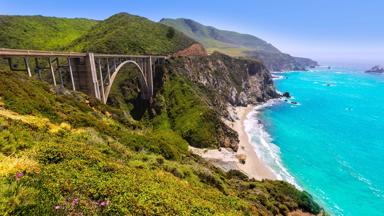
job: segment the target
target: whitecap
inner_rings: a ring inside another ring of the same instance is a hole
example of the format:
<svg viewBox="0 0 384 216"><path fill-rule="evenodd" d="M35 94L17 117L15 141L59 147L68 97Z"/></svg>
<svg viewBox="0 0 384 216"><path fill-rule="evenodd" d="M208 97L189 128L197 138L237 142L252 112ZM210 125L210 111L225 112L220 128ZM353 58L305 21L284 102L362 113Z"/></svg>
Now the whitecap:
<svg viewBox="0 0 384 216"><path fill-rule="evenodd" d="M260 111L266 108L274 105L281 102L281 99L275 99L267 102L261 105L255 107L253 111L248 114L247 118L244 122L245 131L248 135L250 141L255 149L257 156L262 160L263 160L268 167L276 177L279 180L283 180L295 185L298 189L302 190L300 186L297 183L294 177L290 174L285 166L284 166L280 156L281 152L279 147L273 143L273 140L269 133L266 130L263 124L260 124L260 120L258 118Z"/></svg>

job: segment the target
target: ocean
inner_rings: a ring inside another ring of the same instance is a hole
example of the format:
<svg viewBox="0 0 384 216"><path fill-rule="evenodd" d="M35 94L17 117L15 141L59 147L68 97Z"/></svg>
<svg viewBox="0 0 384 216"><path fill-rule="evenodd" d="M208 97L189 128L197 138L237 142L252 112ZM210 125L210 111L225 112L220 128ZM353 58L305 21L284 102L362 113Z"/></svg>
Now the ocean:
<svg viewBox="0 0 384 216"><path fill-rule="evenodd" d="M248 115L248 119L244 123L247 132L260 158L264 160L279 178L290 182L299 188L307 191L332 215L384 216L384 75L376 74L367 74L361 71L344 68L319 68L306 72L289 72L282 74L282 79L274 81L279 92L290 92L292 98L288 101L272 101L267 104L258 107Z"/></svg>

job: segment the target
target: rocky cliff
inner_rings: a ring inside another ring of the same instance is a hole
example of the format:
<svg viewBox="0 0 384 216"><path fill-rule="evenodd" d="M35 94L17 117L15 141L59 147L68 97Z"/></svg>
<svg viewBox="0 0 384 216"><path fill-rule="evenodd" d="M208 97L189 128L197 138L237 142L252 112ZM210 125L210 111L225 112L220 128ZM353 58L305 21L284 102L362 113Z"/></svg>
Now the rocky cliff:
<svg viewBox="0 0 384 216"><path fill-rule="evenodd" d="M278 96L275 90L270 72L266 68L262 63L256 60L252 60L235 58L216 52L211 55L206 57L195 57L175 58L170 60L171 65L180 73L184 75L194 82L209 90L215 105L224 106L229 103L235 106L245 106L249 104L256 104Z"/></svg>
<svg viewBox="0 0 384 216"><path fill-rule="evenodd" d="M224 118L232 120L228 110L227 112L228 105L239 106L245 106L249 104L256 104L279 96L275 90L271 76L269 72L261 62L253 60L238 59L219 53L215 53L208 56L171 57L167 63L163 72L164 78L160 79L164 82L159 93L155 99L154 106L158 106L157 110L161 110L160 112L166 112L172 127L175 130L194 147L227 147L237 151L239 142L237 133L227 126L222 120ZM160 104L159 101L165 101Z"/></svg>
<svg viewBox="0 0 384 216"><path fill-rule="evenodd" d="M318 66L317 62L310 59L297 57L293 57L288 54L282 53L276 53L257 51L250 51L246 53L248 54L247 55L252 58L259 59L263 62L268 69L272 71L280 71L301 70L306 70L306 69L311 67Z"/></svg>

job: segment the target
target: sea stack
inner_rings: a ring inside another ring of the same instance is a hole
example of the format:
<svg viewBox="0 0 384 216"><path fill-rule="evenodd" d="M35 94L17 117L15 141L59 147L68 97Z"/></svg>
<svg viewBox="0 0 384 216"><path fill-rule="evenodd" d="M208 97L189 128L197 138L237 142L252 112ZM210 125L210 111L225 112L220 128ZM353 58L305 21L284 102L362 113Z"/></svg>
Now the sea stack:
<svg viewBox="0 0 384 216"><path fill-rule="evenodd" d="M369 73L384 73L384 67L382 66L377 65L375 66L365 72Z"/></svg>

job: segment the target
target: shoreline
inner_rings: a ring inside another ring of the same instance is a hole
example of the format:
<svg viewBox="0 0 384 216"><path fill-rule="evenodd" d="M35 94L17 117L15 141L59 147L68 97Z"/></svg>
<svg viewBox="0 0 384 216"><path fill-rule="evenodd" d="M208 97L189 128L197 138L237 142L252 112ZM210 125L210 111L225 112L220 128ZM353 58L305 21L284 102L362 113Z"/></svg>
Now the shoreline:
<svg viewBox="0 0 384 216"><path fill-rule="evenodd" d="M246 107L235 107L229 106L229 111L234 120L233 122L228 120L224 119L223 120L228 126L238 133L239 137L239 147L237 152L234 152L233 150L225 148L220 148L220 150L214 149L200 149L192 147L188 148L194 153L213 163L216 166L226 171L233 170L237 170L241 171L246 174L249 178L253 178L257 180L269 179L270 180L278 180L277 176L273 172L264 161L259 158L256 152L255 148L250 141L250 139L245 129L245 125L244 124L248 117L248 114L252 112L257 106L253 106L249 105ZM246 162L242 163L240 159Z"/></svg>
<svg viewBox="0 0 384 216"><path fill-rule="evenodd" d="M246 159L245 164L238 163L239 168L248 175L258 180L267 179L273 180L277 180L277 178L272 171L264 161L260 159L256 152L255 148L250 141L250 138L245 130L245 126L244 124L248 117L248 114L254 110L256 106L248 106L246 107L235 107L239 119L234 122L232 129L238 132L239 136L239 148L237 154L241 154L246 155Z"/></svg>

